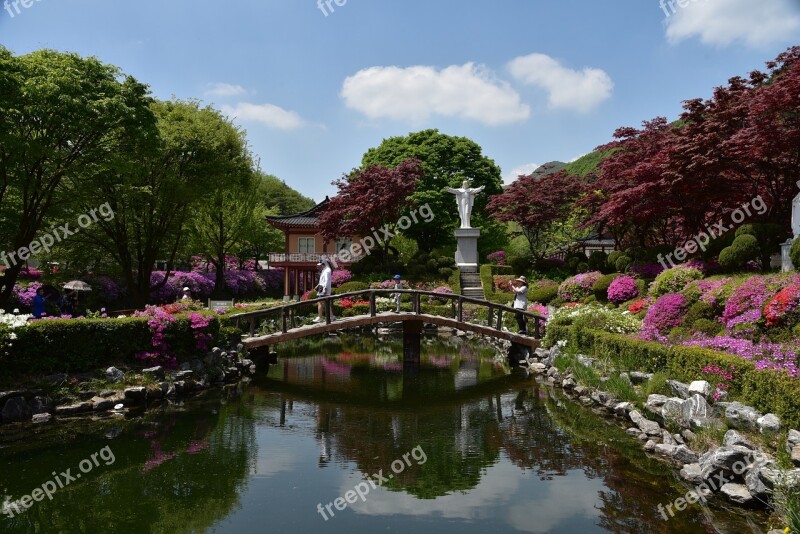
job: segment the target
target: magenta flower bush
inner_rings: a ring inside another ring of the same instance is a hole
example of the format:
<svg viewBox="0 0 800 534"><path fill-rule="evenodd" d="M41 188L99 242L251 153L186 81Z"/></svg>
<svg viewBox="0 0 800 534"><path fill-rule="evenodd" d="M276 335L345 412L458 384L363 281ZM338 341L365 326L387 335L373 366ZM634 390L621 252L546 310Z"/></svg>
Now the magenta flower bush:
<svg viewBox="0 0 800 534"><path fill-rule="evenodd" d="M337 270L333 272L331 278L332 287L336 288L348 282L352 279L352 273L348 270Z"/></svg>
<svg viewBox="0 0 800 534"><path fill-rule="evenodd" d="M193 298L196 299L205 299L210 296L214 288L214 281L206 275L195 272L173 272L164 286L157 290L151 292L150 297L152 301L160 304L174 302L181 294L182 287L189 287ZM162 271L156 271L151 274L151 287L161 283L164 280L166 273Z"/></svg>
<svg viewBox="0 0 800 534"><path fill-rule="evenodd" d="M21 306L27 308L32 307L33 301L37 291L43 285L39 282L31 282L28 286L24 285L16 284L12 291L12 298Z"/></svg>
<svg viewBox="0 0 800 534"><path fill-rule="evenodd" d="M755 363L756 369L767 369L783 371L793 377L798 377L797 360L797 349L785 347L775 343L754 343L753 341L724 336L720 336L708 339L698 339L682 343L687 346L693 346L711 349L733 354Z"/></svg>
<svg viewBox="0 0 800 534"><path fill-rule="evenodd" d="M542 304L536 302L528 305L527 311L535 313L545 318L548 318L549 314L548 307Z"/></svg>
<svg viewBox="0 0 800 534"><path fill-rule="evenodd" d="M491 264L503 266L506 265L506 258L507 256L505 250L498 250L498 251L491 253L487 255L487 259Z"/></svg>
<svg viewBox="0 0 800 534"><path fill-rule="evenodd" d="M756 324L764 318L762 310L769 299L790 284L800 281L800 275L783 276L779 275L771 275L769 276L753 276L737 287L726 303L721 319L727 328L729 334L735 333L734 330L741 334L751 333L755 330Z"/></svg>
<svg viewBox="0 0 800 534"><path fill-rule="evenodd" d="M700 301L716 307L722 307L730 296L735 286L734 282L730 277L717 280L698 280L690 282L685 288L682 293L692 302Z"/></svg>
<svg viewBox="0 0 800 534"><path fill-rule="evenodd" d="M656 340L664 342L665 340L664 336L673 328L679 325L689 306L689 302L683 294L675 293L671 293L658 298L649 308L645 316L640 334L640 338L647 340Z"/></svg>
<svg viewBox="0 0 800 534"><path fill-rule="evenodd" d="M24 280L37 280L41 278L44 272L35 268L30 267L26 268L24 267L19 273L18 278Z"/></svg>
<svg viewBox="0 0 800 534"><path fill-rule="evenodd" d="M433 289L433 293L444 294L453 294L452 289L446 286L440 286ZM451 300L442 298L437 298L432 296L428 299L430 303L441 304L447 304Z"/></svg>
<svg viewBox="0 0 800 534"><path fill-rule="evenodd" d="M609 301L615 304L621 304L639 296L639 292L636 283L636 279L630 276L624 275L614 279L610 285L607 292Z"/></svg>
<svg viewBox="0 0 800 534"><path fill-rule="evenodd" d="M558 293L558 297L567 302L579 302L591 295L593 286L602 274L597 271L593 271L574 276L567 279L559 286Z"/></svg>

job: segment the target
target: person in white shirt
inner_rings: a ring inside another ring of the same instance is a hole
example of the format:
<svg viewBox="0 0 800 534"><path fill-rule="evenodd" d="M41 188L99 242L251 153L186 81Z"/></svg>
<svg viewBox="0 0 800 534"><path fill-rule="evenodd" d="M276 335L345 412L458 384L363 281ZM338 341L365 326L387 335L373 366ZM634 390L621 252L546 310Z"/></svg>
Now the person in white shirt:
<svg viewBox="0 0 800 534"><path fill-rule="evenodd" d="M192 300L191 293L191 291L189 287L184 287L182 291L183 293L182 298L181 296L181 301L187 301Z"/></svg>
<svg viewBox="0 0 800 534"><path fill-rule="evenodd" d="M401 309L402 293L393 293L392 295L395 300L396 306L396 313L400 313ZM394 276L395 285L394 289L400 290L404 289L400 274Z"/></svg>
<svg viewBox="0 0 800 534"><path fill-rule="evenodd" d="M514 309L527 310L528 300L527 296L528 286L527 280L525 276L521 276L511 282L511 287L515 295L513 306ZM527 335L527 319L525 315L521 313L517 313L516 318L520 334Z"/></svg>
<svg viewBox="0 0 800 534"><path fill-rule="evenodd" d="M318 285L316 287L317 298L331 296L332 271L330 266L327 261L324 259L317 264L317 268L322 268ZM318 302L318 316L314 321L316 324L325 320L325 302ZM332 314L331 320L335 319Z"/></svg>

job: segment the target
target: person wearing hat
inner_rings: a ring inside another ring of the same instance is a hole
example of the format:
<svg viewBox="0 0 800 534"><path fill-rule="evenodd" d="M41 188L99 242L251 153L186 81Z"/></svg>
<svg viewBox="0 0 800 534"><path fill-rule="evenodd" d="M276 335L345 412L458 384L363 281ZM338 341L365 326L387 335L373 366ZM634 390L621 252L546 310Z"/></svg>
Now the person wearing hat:
<svg viewBox="0 0 800 534"><path fill-rule="evenodd" d="M396 313L401 313L401 305L402 293L393 293L392 296L395 300L396 304ZM394 289L400 290L404 289L403 284L401 279L401 275L397 274L393 277L395 284Z"/></svg>
<svg viewBox="0 0 800 534"><path fill-rule="evenodd" d="M187 287L183 287L181 301L188 301L192 300L190 287L189 289L188 285Z"/></svg>
<svg viewBox="0 0 800 534"><path fill-rule="evenodd" d="M318 269L321 269L321 272L319 282L315 289L317 294L317 298L327 297L331 295L332 287L332 271L327 259L323 258L317 265ZM324 322L325 306L325 302L318 302L318 317L312 322L316 323ZM332 320L336 319L332 314L331 319Z"/></svg>
<svg viewBox="0 0 800 534"><path fill-rule="evenodd" d="M527 297L528 285L527 280L525 276L521 276L510 283L512 290L515 294L515 297L513 303L513 308L520 310L527 310L528 301ZM516 318L520 334L527 335L527 317L522 313L517 313Z"/></svg>

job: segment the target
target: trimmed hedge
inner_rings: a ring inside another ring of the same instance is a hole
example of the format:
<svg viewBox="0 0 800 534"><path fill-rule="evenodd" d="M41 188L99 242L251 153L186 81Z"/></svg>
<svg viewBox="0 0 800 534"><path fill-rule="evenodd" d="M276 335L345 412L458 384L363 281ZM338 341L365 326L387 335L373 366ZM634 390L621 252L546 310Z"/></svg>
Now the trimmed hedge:
<svg viewBox="0 0 800 534"><path fill-rule="evenodd" d="M86 371L123 362L135 363L135 354L152 350L152 336L146 316L125 318L107 319L55 320L37 321L14 331L17 336L8 355L0 356L0 365L6 374L50 374L60 372ZM196 342L189 318L179 318L167 331L167 341L180 360L196 356ZM216 339L219 332L219 321L214 319L206 331Z"/></svg>
<svg viewBox="0 0 800 534"><path fill-rule="evenodd" d="M581 351L599 358L608 358L622 368L652 372L664 371L672 378L687 382L702 379L702 369L710 365L726 368L733 366L737 369L729 391L733 397L765 413L770 412L777 414L785 425L793 427L800 426L800 381L780 372L769 370L757 370L753 363L737 356L698 347L670 346L657 342L647 341L612 333L579 329L569 326L548 327L548 339L566 339Z"/></svg>

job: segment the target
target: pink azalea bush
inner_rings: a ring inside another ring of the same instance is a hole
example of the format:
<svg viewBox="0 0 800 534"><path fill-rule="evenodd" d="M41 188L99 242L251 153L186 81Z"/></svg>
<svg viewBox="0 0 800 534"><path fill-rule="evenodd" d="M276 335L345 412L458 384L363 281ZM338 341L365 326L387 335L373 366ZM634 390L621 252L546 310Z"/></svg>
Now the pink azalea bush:
<svg viewBox="0 0 800 534"><path fill-rule="evenodd" d="M21 306L27 308L32 307L33 301L37 291L43 285L39 282L32 282L28 285L24 285L16 284L12 291L12 298Z"/></svg>
<svg viewBox="0 0 800 534"><path fill-rule="evenodd" d="M797 275L788 276L774 275L767 276L753 276L737 287L726 303L721 319L727 328L729 334L745 335L752 334L755 330L756 324L764 318L763 310L768 300L782 289L800 279Z"/></svg>
<svg viewBox="0 0 800 534"><path fill-rule="evenodd" d="M498 251L491 253L487 255L487 259L491 264L503 266L506 265L506 252L503 250L498 250Z"/></svg>
<svg viewBox="0 0 800 534"><path fill-rule="evenodd" d="M433 289L433 293L444 294L453 294L452 288L445 286L440 286ZM451 301L448 299L442 298L430 297L429 302L439 304L445 304Z"/></svg>
<svg viewBox="0 0 800 534"><path fill-rule="evenodd" d="M734 284L731 278L724 278L716 280L695 280L686 285L682 293L692 302L700 301L715 307L720 307L724 305L734 288Z"/></svg>
<svg viewBox="0 0 800 534"><path fill-rule="evenodd" d="M545 318L548 318L549 312L548 307L538 302L534 302L528 306L527 311L535 313Z"/></svg>
<svg viewBox="0 0 800 534"><path fill-rule="evenodd" d="M637 286L636 279L630 276L624 275L618 277L613 280L608 289L608 300L615 304L621 304L639 296L639 292Z"/></svg>
<svg viewBox="0 0 800 534"><path fill-rule="evenodd" d="M337 270L332 272L331 281L332 287L339 287L345 283L349 282L352 278L352 273L348 270Z"/></svg>
<svg viewBox="0 0 800 534"><path fill-rule="evenodd" d="M665 341L664 336L673 328L680 324L689 306L689 302L683 294L675 293L670 293L659 298L650 306L645 316L640 334L641 338L647 340L654 340Z"/></svg>
<svg viewBox="0 0 800 534"><path fill-rule="evenodd" d="M558 297L567 302L578 302L583 300L592 294L594 285L602 274L597 271L593 271L574 276L567 279L559 286L558 293Z"/></svg>

